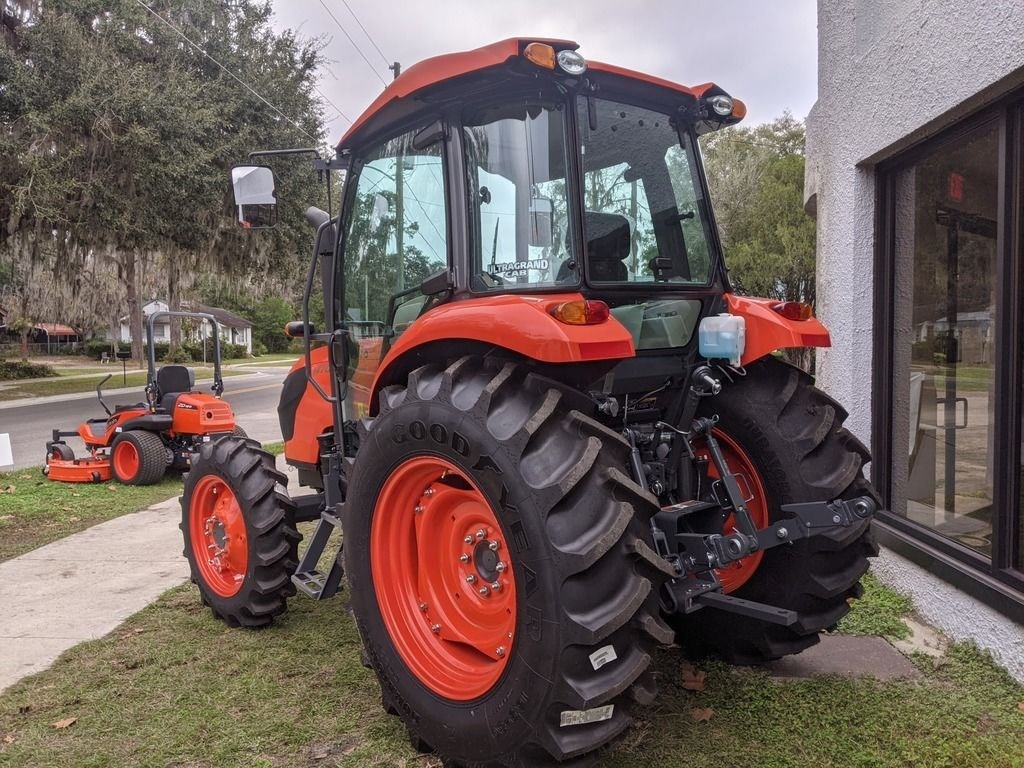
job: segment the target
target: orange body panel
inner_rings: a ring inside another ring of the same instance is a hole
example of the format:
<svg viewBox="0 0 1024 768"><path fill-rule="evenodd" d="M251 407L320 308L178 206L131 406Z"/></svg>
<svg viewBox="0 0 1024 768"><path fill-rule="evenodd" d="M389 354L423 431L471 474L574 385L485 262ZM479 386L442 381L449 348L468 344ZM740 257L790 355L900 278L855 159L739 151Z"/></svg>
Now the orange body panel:
<svg viewBox="0 0 1024 768"><path fill-rule="evenodd" d="M382 338L359 340L360 357L349 383L356 418L374 413L376 397L386 370L408 352L422 345L437 341L476 341L501 347L535 360L552 363L567 363L622 359L635 356L631 333L614 316L596 325L570 325L559 322L550 314L550 309L564 302L583 300L579 293L489 296L450 303L431 310L412 324L395 342L381 361ZM293 438L285 443L285 454L288 460L314 464L319 461L319 448L316 438L334 425L331 406L308 384L296 410ZM312 375L326 392L331 390L326 347L311 351ZM306 362L302 358L291 368L293 372L301 369Z"/></svg>
<svg viewBox="0 0 1024 768"><path fill-rule="evenodd" d="M78 428L78 434L86 445L90 447L104 447L110 445L116 434L116 428L121 424L138 417L146 415L150 412L147 407L124 409L116 412L107 420L104 433L97 436L91 432L87 423L80 424Z"/></svg>
<svg viewBox="0 0 1024 768"><path fill-rule="evenodd" d="M70 460L48 459L46 466L45 473L50 480L73 483L95 483L107 481L112 477L110 462L105 456L97 456Z"/></svg>
<svg viewBox="0 0 1024 768"><path fill-rule="evenodd" d="M235 424L232 408L226 401L207 394L193 392L179 395L174 407L171 434L201 435L233 431Z"/></svg>
<svg viewBox="0 0 1024 768"><path fill-rule="evenodd" d="M737 296L732 294L724 294L729 313L745 317L745 348L741 360L741 365L746 365L779 349L801 347L831 347L830 332L814 317L800 321L786 319L771 308L778 300Z"/></svg>
<svg viewBox="0 0 1024 768"><path fill-rule="evenodd" d="M292 439L285 441L285 457L289 461L316 465L319 461L319 447L317 439L322 433L333 428L333 416L331 404L324 400L312 385L308 381L295 413L295 421ZM313 376L325 392L331 392L331 380L327 347L319 347L310 351L311 368ZM290 369L290 373L300 370L305 367L305 358L301 357Z"/></svg>

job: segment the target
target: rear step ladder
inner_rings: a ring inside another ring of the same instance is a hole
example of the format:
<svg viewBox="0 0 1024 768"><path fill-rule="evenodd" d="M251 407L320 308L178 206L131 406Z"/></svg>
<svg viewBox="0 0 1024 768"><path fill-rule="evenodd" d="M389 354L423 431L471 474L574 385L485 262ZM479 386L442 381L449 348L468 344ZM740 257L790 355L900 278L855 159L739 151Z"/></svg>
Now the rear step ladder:
<svg viewBox="0 0 1024 768"><path fill-rule="evenodd" d="M315 569L328 543L336 530L341 531L342 520L334 514L325 510L321 514L318 524L291 580L299 591L316 600L323 600L337 594L343 574L342 556L343 544L339 546L337 554L329 570L326 574Z"/></svg>

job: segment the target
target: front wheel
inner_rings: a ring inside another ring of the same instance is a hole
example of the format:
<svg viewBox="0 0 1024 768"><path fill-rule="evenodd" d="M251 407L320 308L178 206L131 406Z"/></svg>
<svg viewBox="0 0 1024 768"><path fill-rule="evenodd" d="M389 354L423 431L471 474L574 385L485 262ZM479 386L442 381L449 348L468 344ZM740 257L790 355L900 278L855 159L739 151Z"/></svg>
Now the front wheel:
<svg viewBox="0 0 1024 768"><path fill-rule="evenodd" d="M750 496L748 506L757 528L763 528L783 517L781 505L869 495L877 496L861 470L870 457L865 447L842 425L847 414L835 401L813 386L811 377L794 367L771 358L747 366L746 375L726 383L720 395L706 399L700 414L720 416L715 432L731 471L740 476L740 487ZM669 617L677 632L677 642L692 656L714 655L739 664L760 663L799 652L818 642L820 632L835 625L849 610L848 599L862 594L859 581L868 568L868 558L878 553L867 520L859 524L753 554L718 573L725 589L735 596L797 611L799 623L789 628L708 608L689 614ZM700 442L695 447L699 458L704 453Z"/></svg>
<svg viewBox="0 0 1024 768"><path fill-rule="evenodd" d="M526 767L587 755L623 732L630 724L630 705L652 700L655 688L648 669L654 644L671 640L671 631L657 618L658 590L667 568L653 550L649 522L658 504L623 473L629 448L622 438L562 404L559 392L512 363L503 367L466 357L445 369L430 364L413 372L406 387L388 387L380 395L380 413L360 443L345 510L345 562L352 605L368 659L380 682L384 708L404 720L415 747L435 751L450 765Z"/></svg>
<svg viewBox="0 0 1024 768"><path fill-rule="evenodd" d="M187 476L181 501L184 554L189 563L192 581L198 586L203 603L210 606L215 616L231 626L255 628L269 625L275 617L285 611L287 598L296 593L291 578L298 565L297 547L301 537L294 525L294 507L287 495L278 491L276 486L286 484L287 478L276 469L274 457L263 451L255 441L232 437L202 444L197 458Z"/></svg>

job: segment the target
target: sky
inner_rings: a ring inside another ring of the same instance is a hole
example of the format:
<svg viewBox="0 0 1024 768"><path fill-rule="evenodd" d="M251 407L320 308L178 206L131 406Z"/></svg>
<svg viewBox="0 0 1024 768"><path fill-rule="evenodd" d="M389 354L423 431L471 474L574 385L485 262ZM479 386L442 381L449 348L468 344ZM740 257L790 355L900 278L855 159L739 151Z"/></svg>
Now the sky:
<svg viewBox="0 0 1024 768"><path fill-rule="evenodd" d="M788 110L803 119L816 99L817 83L816 0L638 0L589 0L566 2L527 0L499 3L482 0L435 0L431 2L390 2L386 0L273 0L276 28L297 30L304 38L324 38L326 62L318 85L325 96L349 118L355 120L393 77L374 42L389 63L397 59L406 68L427 57L473 48L512 36L575 39L583 56L642 71L687 85L714 82L748 105L747 126L768 121ZM329 143L340 139L349 122L325 101ZM349 33L369 64L344 34ZM359 21L372 38L372 43L360 28ZM344 30L328 14L329 9Z"/></svg>

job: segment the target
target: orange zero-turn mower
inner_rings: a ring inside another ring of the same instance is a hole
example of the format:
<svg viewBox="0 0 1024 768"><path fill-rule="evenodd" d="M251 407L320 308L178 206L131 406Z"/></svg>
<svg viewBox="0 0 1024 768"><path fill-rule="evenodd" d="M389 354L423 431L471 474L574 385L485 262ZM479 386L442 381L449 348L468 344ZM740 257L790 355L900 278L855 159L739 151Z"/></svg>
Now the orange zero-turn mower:
<svg viewBox="0 0 1024 768"><path fill-rule="evenodd" d="M147 402L109 409L102 396L102 386L111 376L105 377L97 386L97 397L107 416L85 420L75 431L53 430L52 439L47 442L44 472L51 480L85 483L100 482L114 478L127 485L146 485L158 482L168 469L183 470L190 466L192 456L203 443L224 435L246 436L244 430L237 426L230 404L221 399L223 389L218 323L211 314L167 311L150 314L147 323L148 363ZM187 317L210 321L214 331L214 381L211 394L193 391L193 372L181 365L166 365L156 369L153 331L155 319L162 316ZM88 456L76 458L70 446L63 440L67 437L81 437L89 452Z"/></svg>

